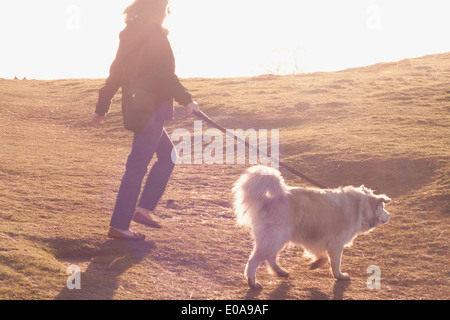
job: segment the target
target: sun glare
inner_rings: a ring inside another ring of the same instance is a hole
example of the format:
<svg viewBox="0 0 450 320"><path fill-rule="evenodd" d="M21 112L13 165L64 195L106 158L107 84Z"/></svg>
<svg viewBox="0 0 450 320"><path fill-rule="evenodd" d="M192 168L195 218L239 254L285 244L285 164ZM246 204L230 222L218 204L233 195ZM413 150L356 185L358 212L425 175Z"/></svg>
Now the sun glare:
<svg viewBox="0 0 450 320"><path fill-rule="evenodd" d="M344 1L324 0L311 1L285 0L171 0L170 6L171 12L166 21L177 64L177 72L180 77L226 77L249 76L267 73L283 74L318 71L330 71L388 61L392 61L429 54L450 51L450 43L444 40L444 32L450 29L450 20L446 16L448 9L448 0L415 1L411 0L348 0ZM108 75L109 66L114 58L119 40L118 35L124 26L122 11L133 0L57 0L8 0L0 3L0 25L2 32L2 49L0 53L0 77L12 78L13 76L44 79L67 78L102 78Z"/></svg>
<svg viewBox="0 0 450 320"><path fill-rule="evenodd" d="M195 75L208 77L225 76L245 76L267 73L286 74L303 72L330 71L434 53L450 51L450 43L443 42L441 37L443 30L450 30L450 23L442 9L447 6L446 2L437 0L427 1L350 0L342 1L319 0L315 1L283 0L226 0L172 0L172 15L169 22L172 41L177 57L178 73L183 76Z"/></svg>

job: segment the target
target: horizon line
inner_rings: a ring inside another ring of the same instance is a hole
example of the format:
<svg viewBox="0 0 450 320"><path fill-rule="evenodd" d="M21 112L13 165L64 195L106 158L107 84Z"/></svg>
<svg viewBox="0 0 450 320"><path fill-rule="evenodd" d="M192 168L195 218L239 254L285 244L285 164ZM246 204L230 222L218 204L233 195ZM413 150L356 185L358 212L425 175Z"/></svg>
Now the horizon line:
<svg viewBox="0 0 450 320"><path fill-rule="evenodd" d="M280 77L287 76L296 76L320 73L328 73L341 72L353 69L365 68L377 65L384 64L399 63L403 61L409 60L420 59L428 57L441 55L450 54L450 51L446 51L444 52L427 54L419 56L404 58L398 60L382 61L369 64L365 65L345 67L341 69L331 70L321 70L304 72L304 71L289 73L278 74L276 73L264 73L252 75L221 76L220 75L216 76L179 76L179 78L183 80L196 79L228 79L251 78L266 76ZM24 75L9 77L5 77L0 75L0 79L4 80L21 81L27 80L46 81L69 80L104 80L108 77L87 77L89 76L72 77L48 78L28 77Z"/></svg>

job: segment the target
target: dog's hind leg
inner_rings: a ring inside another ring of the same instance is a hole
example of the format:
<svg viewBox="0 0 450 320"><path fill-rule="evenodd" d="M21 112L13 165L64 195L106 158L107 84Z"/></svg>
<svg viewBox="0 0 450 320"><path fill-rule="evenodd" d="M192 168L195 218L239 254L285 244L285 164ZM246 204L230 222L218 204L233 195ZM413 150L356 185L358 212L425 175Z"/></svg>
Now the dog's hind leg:
<svg viewBox="0 0 450 320"><path fill-rule="evenodd" d="M262 286L256 280L256 271L259 266L265 259L261 254L261 252L258 252L257 248L255 247L247 263L245 271L245 274L247 278L249 287L253 289L262 289Z"/></svg>
<svg viewBox="0 0 450 320"><path fill-rule="evenodd" d="M270 267L274 272L277 276L282 277L289 277L289 273L284 270L279 266L277 257L273 257L275 258L270 259L267 261Z"/></svg>
<svg viewBox="0 0 450 320"><path fill-rule="evenodd" d="M277 240L272 237L264 238L256 242L254 250L247 264L246 270L246 274L248 281L249 286L252 288L256 288L260 289L263 287L258 283L256 281L256 270L263 261L267 260L270 268L275 272L275 274L281 277L288 277L290 273L288 273L279 266L277 262L277 256L279 252L283 249L287 241L287 237L279 237Z"/></svg>

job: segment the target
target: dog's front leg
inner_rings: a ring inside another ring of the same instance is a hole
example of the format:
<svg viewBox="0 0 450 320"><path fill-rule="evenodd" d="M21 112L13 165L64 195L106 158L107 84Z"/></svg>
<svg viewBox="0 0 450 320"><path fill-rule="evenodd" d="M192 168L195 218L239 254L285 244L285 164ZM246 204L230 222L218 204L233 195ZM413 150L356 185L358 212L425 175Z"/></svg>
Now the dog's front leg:
<svg viewBox="0 0 450 320"><path fill-rule="evenodd" d="M339 280L350 280L350 277L346 274L342 273L340 268L341 266L341 259L343 250L343 246L338 245L333 247L328 250L329 258L330 256L330 261L332 272L335 278Z"/></svg>

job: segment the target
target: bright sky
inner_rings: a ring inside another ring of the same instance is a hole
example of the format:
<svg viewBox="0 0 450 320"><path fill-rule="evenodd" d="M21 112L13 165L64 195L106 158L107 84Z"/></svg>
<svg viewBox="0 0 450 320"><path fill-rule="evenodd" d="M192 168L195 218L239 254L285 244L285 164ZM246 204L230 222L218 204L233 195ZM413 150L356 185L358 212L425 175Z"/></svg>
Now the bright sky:
<svg viewBox="0 0 450 320"><path fill-rule="evenodd" d="M181 77L226 77L249 76L267 73L286 74L296 72L330 71L450 51L449 33L450 29L450 0L445 0L171 0L171 14L166 21L177 64L177 74ZM119 32L124 28L122 11L132 0L0 0L0 13L1 46L0 55L0 77L11 78L15 76L40 79L73 78L105 78L116 52Z"/></svg>

